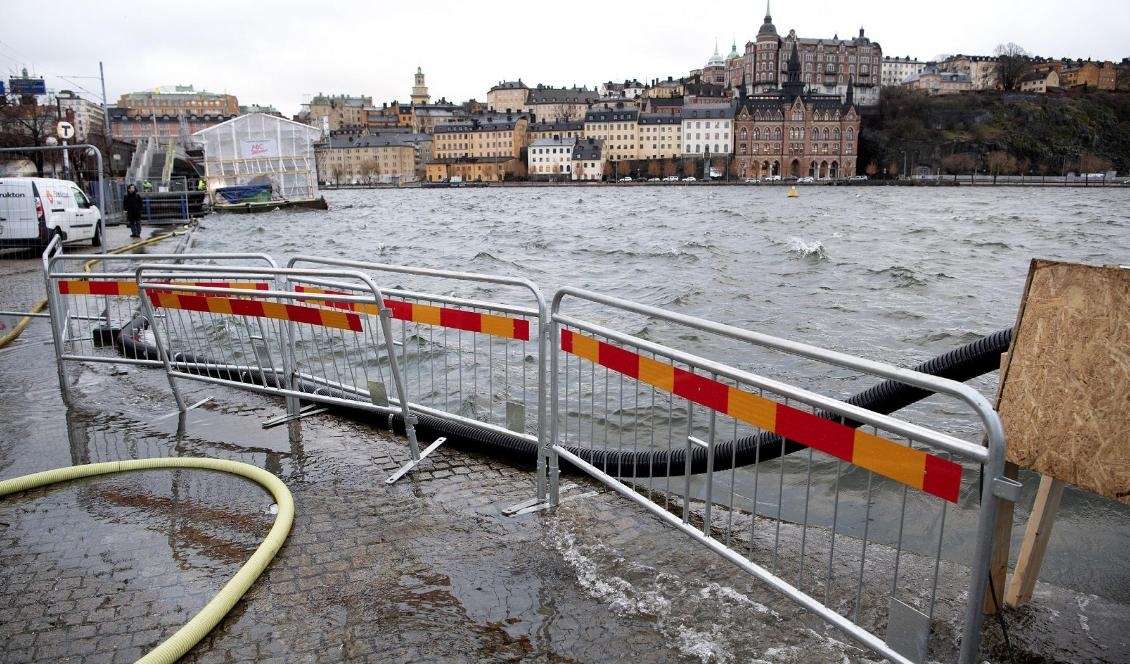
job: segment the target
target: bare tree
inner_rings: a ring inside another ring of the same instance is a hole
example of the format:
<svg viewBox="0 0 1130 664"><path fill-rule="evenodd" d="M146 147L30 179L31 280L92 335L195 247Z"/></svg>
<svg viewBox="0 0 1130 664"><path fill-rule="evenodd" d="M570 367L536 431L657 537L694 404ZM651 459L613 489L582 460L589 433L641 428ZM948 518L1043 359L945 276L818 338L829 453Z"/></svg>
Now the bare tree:
<svg viewBox="0 0 1130 664"><path fill-rule="evenodd" d="M9 103L9 99L0 99L0 147L41 147L48 144L47 138L54 136L54 128L57 117L55 107L46 105L40 105L32 95L21 98L10 98L14 103ZM44 151L29 151L25 156L35 164L38 176L43 177Z"/></svg>
<svg viewBox="0 0 1130 664"><path fill-rule="evenodd" d="M998 175L1009 175L1014 174L1017 170L1017 162L1016 158L1006 152L1000 151L994 151L987 154L987 166L995 185Z"/></svg>
<svg viewBox="0 0 1130 664"><path fill-rule="evenodd" d="M1003 90L1018 90L1021 80L1027 71L1030 61L1030 56L1024 49L1015 43L1010 43L998 45L994 52L997 59L995 69L996 78Z"/></svg>

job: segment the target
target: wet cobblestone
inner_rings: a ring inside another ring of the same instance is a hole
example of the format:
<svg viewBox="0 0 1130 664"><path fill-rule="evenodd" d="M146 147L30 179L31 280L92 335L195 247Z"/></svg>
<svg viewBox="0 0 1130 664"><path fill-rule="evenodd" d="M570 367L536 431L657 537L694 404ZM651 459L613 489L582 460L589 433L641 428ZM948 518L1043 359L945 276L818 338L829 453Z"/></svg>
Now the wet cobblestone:
<svg viewBox="0 0 1130 664"><path fill-rule="evenodd" d="M534 496L532 473L465 450L442 447L415 472L390 487L383 480L408 459L405 441L364 425L323 415L305 419L291 436L285 426L263 431L258 424L282 409L273 399L212 386L186 385L189 403L213 396L179 428L163 373L155 370L95 365L71 372L76 399L69 413L61 400L45 323L31 326L19 345L0 354L0 479L75 463L153 456L204 455L240 460L268 469L286 482L295 497L296 515L290 536L271 565L229 615L181 660L187 662L863 662L877 659L718 558L628 502L580 478L558 510L506 518L501 510ZM270 494L244 479L211 472L159 470L118 475L34 490L0 502L0 662L133 662L183 625L231 578L266 534L272 522ZM1130 646L1111 635L1128 614L1096 600L1091 611L1108 619L1091 623L1089 637L1104 640L1103 649L1065 651L1091 661L1123 661ZM1035 630L1013 632L1013 637L1055 660L1057 651Z"/></svg>

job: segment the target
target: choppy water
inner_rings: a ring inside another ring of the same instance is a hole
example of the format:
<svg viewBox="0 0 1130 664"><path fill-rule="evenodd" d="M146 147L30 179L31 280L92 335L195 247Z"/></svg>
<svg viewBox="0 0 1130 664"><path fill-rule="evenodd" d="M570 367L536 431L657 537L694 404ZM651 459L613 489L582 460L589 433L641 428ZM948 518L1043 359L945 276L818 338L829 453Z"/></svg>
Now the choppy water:
<svg viewBox="0 0 1130 664"><path fill-rule="evenodd" d="M194 251L264 251L279 259L302 254L527 277L549 294L562 285L582 287L667 309L908 367L1014 323L1031 259L1042 258L1094 264L1130 263L1130 219L1126 214L1129 190L971 188L811 187L792 200L778 187L669 186L563 187L528 188L359 190L327 192L330 212L280 211L257 216L206 217ZM1069 494L1050 547L1043 577L1077 587L1092 587L1111 597L1130 598L1130 586L1116 558L1082 568L1071 563L1071 551L1084 541L1091 550L1126 550L1130 534L1107 527L1113 520L1124 524L1130 510L1081 492ZM990 375L974 384L991 398L996 378ZM1026 476L1027 505L1036 485L1035 477Z"/></svg>

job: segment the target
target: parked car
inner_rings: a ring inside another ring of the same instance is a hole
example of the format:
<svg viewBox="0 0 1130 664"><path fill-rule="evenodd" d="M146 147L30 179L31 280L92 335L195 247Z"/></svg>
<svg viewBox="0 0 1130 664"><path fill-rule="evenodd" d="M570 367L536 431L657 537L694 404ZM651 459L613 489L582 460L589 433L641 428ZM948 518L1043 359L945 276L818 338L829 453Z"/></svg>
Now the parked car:
<svg viewBox="0 0 1130 664"><path fill-rule="evenodd" d="M628 176L624 176L619 179L619 182L631 182L633 181L632 177Z"/></svg>
<svg viewBox="0 0 1130 664"><path fill-rule="evenodd" d="M647 182L659 182L660 180L660 178L656 177L655 177L648 178Z"/></svg>
<svg viewBox="0 0 1130 664"><path fill-rule="evenodd" d="M0 246L44 246L57 234L66 243L89 240L93 246L101 246L101 212L74 182L59 179L26 177L0 178Z"/></svg>
<svg viewBox="0 0 1130 664"><path fill-rule="evenodd" d="M689 176L682 179L682 182L694 182L698 180L693 176Z"/></svg>
<svg viewBox="0 0 1130 664"><path fill-rule="evenodd" d="M678 182L680 178L676 175L670 175L663 178L664 183L665 182Z"/></svg>

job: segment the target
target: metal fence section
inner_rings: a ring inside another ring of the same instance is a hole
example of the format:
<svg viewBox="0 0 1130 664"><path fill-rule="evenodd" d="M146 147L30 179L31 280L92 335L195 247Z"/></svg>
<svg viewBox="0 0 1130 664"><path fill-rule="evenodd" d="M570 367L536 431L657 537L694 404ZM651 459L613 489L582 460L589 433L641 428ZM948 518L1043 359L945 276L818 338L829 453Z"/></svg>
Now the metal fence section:
<svg viewBox="0 0 1130 664"><path fill-rule="evenodd" d="M548 335L546 302L539 289L528 279L297 255L288 265L357 269L384 282L394 278L400 280L395 288L384 289L384 306L392 323L392 339L417 413L467 425L488 435L516 437L538 450L546 440L546 391ZM354 294L347 284L311 277L295 288L309 293ZM546 494L546 459L543 448L538 454L538 497L529 503L545 502ZM350 309L368 315L376 315L376 309L362 307Z"/></svg>
<svg viewBox="0 0 1130 664"><path fill-rule="evenodd" d="M119 332L126 329L127 335L140 340L148 339L149 319L142 317L142 304L136 282L135 269L142 264L163 263L173 265L187 260L214 265L205 265L208 270L222 269L221 264L260 264L266 267L274 267L273 259L264 254L199 254L188 256L180 253L160 254L106 254L90 255L62 253L54 241L44 254L43 264L60 384L65 399L70 398L65 364L76 362L96 362L164 366L158 358L137 352L123 353L115 348Z"/></svg>
<svg viewBox="0 0 1130 664"><path fill-rule="evenodd" d="M222 269L200 265L178 266L144 264L138 267L136 277L147 319L154 322L154 340L180 408L186 408L174 379L183 378L238 387L287 398L288 416L274 421L278 423L304 415L299 408L300 399L402 417L413 459L387 480L391 483L416 466L425 455L419 452L415 432L416 419L410 408L402 372L392 348L388 315L366 316L365 311L388 311L382 292L368 276L356 270L231 267ZM317 292L300 284L312 280L340 284L352 294Z"/></svg>
<svg viewBox="0 0 1130 664"><path fill-rule="evenodd" d="M583 470L892 661L925 661L931 645L932 626L943 617L962 623L961 662L976 662L994 519L1000 497L1015 498L1014 487L1003 480L1004 436L997 414L980 394L960 383L568 287L556 293L552 307L550 503L558 504L558 457ZM903 383L937 393L989 442L986 448L935 428L873 412L768 376L769 366L739 368L705 355L729 343L739 357L777 355ZM591 320L621 321L635 316L647 321L646 339ZM590 318L564 313L564 302Z"/></svg>

